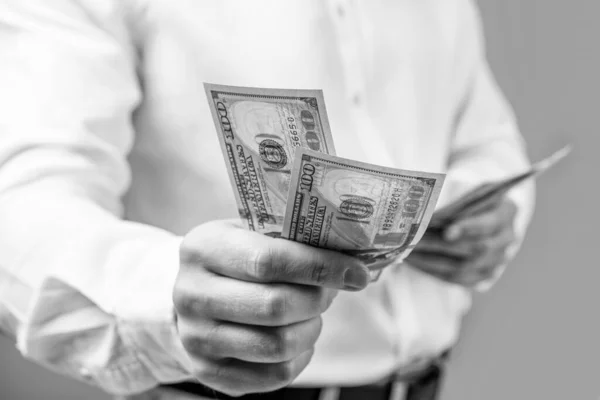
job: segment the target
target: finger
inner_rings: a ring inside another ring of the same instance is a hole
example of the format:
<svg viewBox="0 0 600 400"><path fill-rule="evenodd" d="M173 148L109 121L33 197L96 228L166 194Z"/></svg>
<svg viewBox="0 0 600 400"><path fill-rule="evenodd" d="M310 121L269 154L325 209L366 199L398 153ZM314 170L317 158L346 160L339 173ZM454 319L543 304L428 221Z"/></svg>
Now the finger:
<svg viewBox="0 0 600 400"><path fill-rule="evenodd" d="M490 195L475 203L469 207L460 211L457 216L457 218L462 219L471 216L477 215L488 211L496 208L500 206L504 199L504 192L499 192L494 194Z"/></svg>
<svg viewBox="0 0 600 400"><path fill-rule="evenodd" d="M253 363L235 359L211 360L196 360L198 367L194 375L199 381L217 391L233 396L239 396L249 393L274 391L290 384L305 368L311 360L314 350L309 350L293 360L277 363Z"/></svg>
<svg viewBox="0 0 600 400"><path fill-rule="evenodd" d="M452 283L463 286L463 287L472 289L485 280L489 279L489 277L478 272L472 272L466 273L458 274L454 277Z"/></svg>
<svg viewBox="0 0 600 400"><path fill-rule="evenodd" d="M444 238L449 241L454 241L464 237L480 237L491 236L496 234L507 226L512 225L516 211L516 208L511 201L503 201L499 207L491 209L483 213L477 215L471 216L456 222L446 229L444 233Z"/></svg>
<svg viewBox="0 0 600 400"><path fill-rule="evenodd" d="M465 237L453 242L449 242L436 235L424 235L423 239L419 242L411 255L417 254L421 252L435 253L444 256L448 256L465 261L479 257L500 248L505 248L511 245L515 240L514 230L511 225L507 225L493 236Z"/></svg>
<svg viewBox="0 0 600 400"><path fill-rule="evenodd" d="M473 189L462 195L459 199L437 211L434 214L429 226L443 227L448 225L452 222L463 218L467 216L477 214L490 207L502 197L489 192L494 185L490 183L483 184Z"/></svg>
<svg viewBox="0 0 600 400"><path fill-rule="evenodd" d="M215 232L201 234L182 245L182 263L202 266L216 273L238 279L255 282L284 282L327 287L353 291L363 289L369 281L368 269L358 259L333 251L321 249L282 239L274 239L267 236L237 228L223 229L222 225L215 224ZM224 247L230 251L223 251Z"/></svg>
<svg viewBox="0 0 600 400"><path fill-rule="evenodd" d="M488 265L482 265L478 266L475 270L464 270L459 274L454 277L454 283L456 283L466 287L473 287L481 283L490 279L495 275L499 268L502 264L495 263Z"/></svg>
<svg viewBox="0 0 600 400"><path fill-rule="evenodd" d="M410 256L423 252L434 253L444 256L449 256L457 258L466 258L472 256L475 245L475 241L467 239L468 240L460 240L452 242L449 242L443 239L440 235L430 234L426 233L416 246Z"/></svg>
<svg viewBox="0 0 600 400"><path fill-rule="evenodd" d="M470 259L458 259L435 253L422 252L411 256L407 260L408 263L422 271L448 282L466 285L466 283L475 282L481 279L481 270L486 268L489 265L496 265L501 259L498 254L481 256Z"/></svg>
<svg viewBox="0 0 600 400"><path fill-rule="evenodd" d="M506 247L504 247L488 253L472 261L465 263L465 270L473 270L478 273L494 268L499 265L506 263Z"/></svg>
<svg viewBox="0 0 600 400"><path fill-rule="evenodd" d="M453 278L456 283L469 287L489 279L495 274L499 267L505 264L507 260L507 249L513 242L514 235L509 231L508 233L500 234L493 239L494 242L489 249L481 254L461 263L460 266L460 272L456 274Z"/></svg>
<svg viewBox="0 0 600 400"><path fill-rule="evenodd" d="M460 261L453 259L453 258L433 253L428 253L425 252L412 255L406 261L411 265L422 271L434 276L444 281L453 282L455 277L460 271Z"/></svg>
<svg viewBox="0 0 600 400"><path fill-rule="evenodd" d="M181 326L179 332L186 350L197 357L206 357L212 359L234 358L250 362L269 363L276 363L292 360L313 347L321 331L322 323L321 317L317 317L307 321L280 327L262 327L212 321L206 321L196 324L188 324Z"/></svg>
<svg viewBox="0 0 600 400"><path fill-rule="evenodd" d="M431 275L439 279L449 283L458 284L465 287L471 287L486 279L490 276L489 269L479 270L476 268L468 268L466 262L454 262L445 260L440 256L430 254L426 254L410 260L410 264L422 271Z"/></svg>
<svg viewBox="0 0 600 400"><path fill-rule="evenodd" d="M191 319L213 319L251 325L272 326L279 326L304 321L319 316L330 306L337 291L313 286L281 284L266 284L242 281L214 274L204 270L200 269L187 274L185 279L179 280L174 301L179 315Z"/></svg>
<svg viewBox="0 0 600 400"><path fill-rule="evenodd" d="M478 273L479 277L478 283L482 281L488 280L495 276L497 272L504 264L500 263L501 264L497 264L489 265L479 269Z"/></svg>

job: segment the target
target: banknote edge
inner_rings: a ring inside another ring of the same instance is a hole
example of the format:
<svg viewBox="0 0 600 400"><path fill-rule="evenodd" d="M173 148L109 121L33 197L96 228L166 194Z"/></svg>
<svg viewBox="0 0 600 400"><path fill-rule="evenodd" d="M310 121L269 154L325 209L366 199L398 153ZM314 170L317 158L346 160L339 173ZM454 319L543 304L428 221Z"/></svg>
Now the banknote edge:
<svg viewBox="0 0 600 400"><path fill-rule="evenodd" d="M320 109L319 117L322 131L327 149L326 154L336 155L336 151L332 132L323 91L320 89L295 89L273 88L234 86L217 84L204 82L205 91L210 102L212 102L212 91L234 95L239 95L238 91L242 93L258 97L287 99L292 98L301 98L312 97L316 98L319 111Z"/></svg>
<svg viewBox="0 0 600 400"><path fill-rule="evenodd" d="M292 199L293 194L296 194L296 189L292 190L292 188L297 186L299 178L299 173L297 173L300 167L302 160L302 155L304 148L298 148L295 152L294 158L294 162L293 166L291 170L291 175L290 184L288 188L288 192L286 202L286 209L284 215L284 221L282 229L281 237L285 239L293 240L293 238L289 235L289 231L293 223L292 218L294 212L295 204L295 195Z"/></svg>
<svg viewBox="0 0 600 400"><path fill-rule="evenodd" d="M327 162L330 162L343 165L345 162L355 168L360 169L369 170L378 173L382 173L390 175L403 175L409 177L413 177L433 179L438 179L444 181L446 174L433 172L417 171L391 167L387 167L346 158L335 155L331 155L305 148L299 148L301 156L298 156L298 151L297 150L294 163L295 162L303 155L307 155L316 158L320 158ZM327 159L328 157L335 158L335 160ZM295 163L293 167L297 167Z"/></svg>
<svg viewBox="0 0 600 400"><path fill-rule="evenodd" d="M434 179L435 181L428 203L426 207L417 232L411 243L412 246L421 239L430 222L434 212L442 190L446 175L442 173L432 173L380 166L333 155L329 155L304 148L300 148L296 150L292 172L286 203L286 211L284 215L284 223L281 236L287 239L292 239L289 231L293 224L292 217L294 213L296 203L295 198L296 188L298 184L299 176L298 172L302 163L303 156L307 156L319 159L319 158L326 162L344 165L344 162L357 169L361 169L377 173L395 176L412 177L428 179ZM335 158L335 160L327 159L328 158Z"/></svg>
<svg viewBox="0 0 600 400"><path fill-rule="evenodd" d="M219 120L216 108L213 103L212 90L211 88L212 84L206 84L205 82L204 87L207 98L210 111L221 148L223 156L222 158L229 177L231 187L232 187L236 201L239 208L240 206L247 202L246 199L242 199L236 184L236 180L233 169L228 163L229 162L226 158L227 150L227 144L223 135L220 131ZM243 218L240 214L240 219L243 219L246 224L248 229L255 231L256 230L253 224L253 218ZM252 217L252 214L249 206L247 206L245 212ZM238 209L238 215L240 210Z"/></svg>
<svg viewBox="0 0 600 400"><path fill-rule="evenodd" d="M460 213L466 208L481 201L481 199L488 195L493 194L494 190L506 194L524 182L532 179L536 179L554 167L569 155L572 150L572 145L566 145L541 160L530 164L527 170L499 179L483 183L493 185L486 191L476 197L471 197L479 187L479 184L451 203L447 204L435 212L436 220L439 220L435 227L443 227L455 219L460 217Z"/></svg>

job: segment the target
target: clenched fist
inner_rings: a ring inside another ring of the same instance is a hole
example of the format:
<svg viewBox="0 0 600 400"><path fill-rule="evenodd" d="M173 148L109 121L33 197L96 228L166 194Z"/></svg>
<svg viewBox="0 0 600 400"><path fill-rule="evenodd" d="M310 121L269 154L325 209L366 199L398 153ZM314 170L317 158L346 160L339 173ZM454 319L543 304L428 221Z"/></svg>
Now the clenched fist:
<svg viewBox="0 0 600 400"><path fill-rule="evenodd" d="M202 383L216 390L231 395L271 391L287 385L306 367L312 356L315 343L321 331L321 315L330 305L338 289L356 291L365 287L369 281L367 268L357 259L332 251L320 249L281 239L275 239L243 229L237 222L217 221L199 226L185 237L180 254L181 264L173 295L177 316L177 326L183 344L195 365L194 375Z"/></svg>

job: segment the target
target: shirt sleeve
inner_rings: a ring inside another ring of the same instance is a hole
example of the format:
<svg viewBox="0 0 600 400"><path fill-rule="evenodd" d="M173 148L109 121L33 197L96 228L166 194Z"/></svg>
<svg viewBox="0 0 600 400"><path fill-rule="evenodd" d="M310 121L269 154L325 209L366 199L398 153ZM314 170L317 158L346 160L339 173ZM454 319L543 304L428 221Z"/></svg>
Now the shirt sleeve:
<svg viewBox="0 0 600 400"><path fill-rule="evenodd" d="M457 96L459 106L457 111L455 129L450 153L448 171L444 196L448 201L459 197L467 191L483 183L495 181L526 170L530 165L527 158L524 141L519 131L514 114L494 78L486 59L480 15L476 6L472 0L464 0L459 19L459 31L457 43L457 81L463 83ZM520 185L509 192L508 196L516 205L518 210L515 226L519 242L509 250L511 258L515 254L522 241L533 211L534 197L534 185L531 181ZM487 290L500 276L505 269L503 265L493 278L479 285L476 289Z"/></svg>
<svg viewBox="0 0 600 400"><path fill-rule="evenodd" d="M130 116L141 98L136 72L136 50L126 28L122 1L6 0L0 3L0 204L0 331L13 338L23 355L53 370L97 385L109 392L122 394L142 391L159 383L187 379L192 368L176 333L171 292L179 266L178 253L181 238L157 228L122 220L120 198L129 187L130 173L126 157L134 139Z"/></svg>

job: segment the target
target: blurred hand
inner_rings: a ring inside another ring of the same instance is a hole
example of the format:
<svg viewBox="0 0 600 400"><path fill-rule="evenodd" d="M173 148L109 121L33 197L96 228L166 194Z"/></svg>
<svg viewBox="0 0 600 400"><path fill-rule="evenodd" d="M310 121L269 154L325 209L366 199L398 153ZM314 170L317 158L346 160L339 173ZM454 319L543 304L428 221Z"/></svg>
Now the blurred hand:
<svg viewBox="0 0 600 400"><path fill-rule="evenodd" d="M443 230L428 230L411 254L407 257L406 262L423 271L445 281L471 287L492 277L497 268L507 262L507 250L515 241L514 222L517 210L515 205L509 198L499 197L475 214L468 215L454 222Z"/></svg>
<svg viewBox="0 0 600 400"><path fill-rule="evenodd" d="M202 383L218 391L231 395L271 391L287 385L307 366L313 353L314 345L321 331L321 315L330 305L338 289L354 291L364 288L369 281L367 268L358 260L333 251L324 250L281 239L275 239L243 229L237 222L217 221L201 225L186 236L181 247L181 266L173 294L177 316L178 330L184 346L195 364L194 376Z"/></svg>

